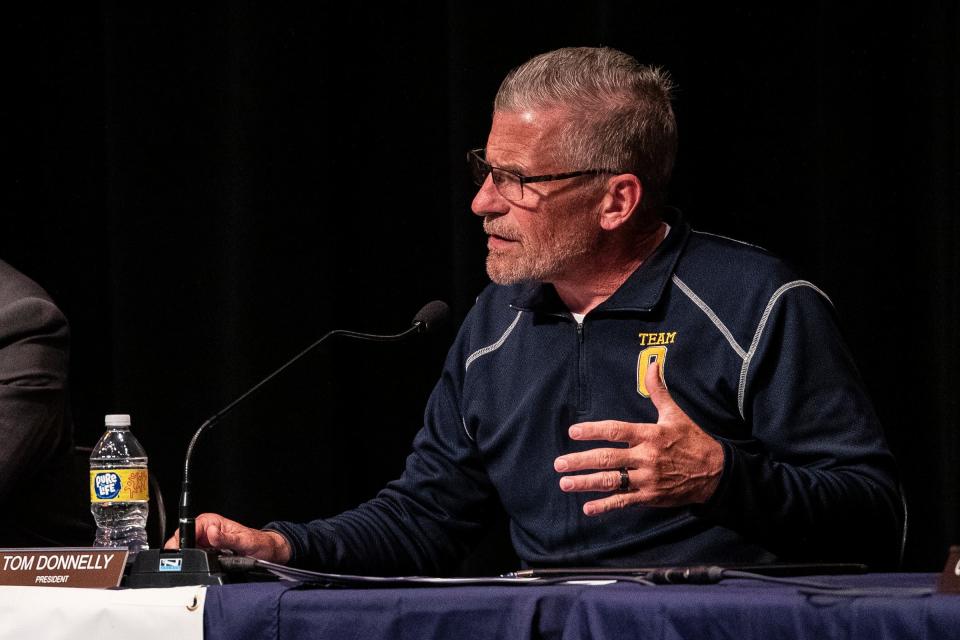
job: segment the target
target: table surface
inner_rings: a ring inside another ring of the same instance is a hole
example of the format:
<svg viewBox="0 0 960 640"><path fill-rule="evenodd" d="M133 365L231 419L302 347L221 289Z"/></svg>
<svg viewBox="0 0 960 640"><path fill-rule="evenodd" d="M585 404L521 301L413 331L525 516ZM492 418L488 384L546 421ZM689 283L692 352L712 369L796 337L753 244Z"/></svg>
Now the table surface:
<svg viewBox="0 0 960 640"><path fill-rule="evenodd" d="M751 580L726 580L716 585L682 585L646 586L626 582L602 586L574 585L423 587L359 589L321 588L294 582L270 582L211 587L207 593L204 620L204 638L555 638L559 639L688 638L750 639L755 638L860 638L867 640L890 638L960 638L960 595L931 593L923 596L910 595L906 589L936 589L937 574L872 574L802 578L806 580L854 588L887 590L860 597L845 594L813 595L801 592L798 587Z"/></svg>

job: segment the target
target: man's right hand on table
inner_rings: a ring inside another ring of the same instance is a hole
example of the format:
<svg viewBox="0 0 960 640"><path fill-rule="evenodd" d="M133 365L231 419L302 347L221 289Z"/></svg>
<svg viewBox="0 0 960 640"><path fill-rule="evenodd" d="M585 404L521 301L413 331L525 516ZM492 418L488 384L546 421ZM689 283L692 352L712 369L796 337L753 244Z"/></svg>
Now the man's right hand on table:
<svg viewBox="0 0 960 640"><path fill-rule="evenodd" d="M291 548L285 537L274 531L266 531L247 527L217 514L205 513L196 518L196 538L198 547L230 550L238 554L281 564L288 562L291 556ZM179 529L165 542L164 549L179 549Z"/></svg>

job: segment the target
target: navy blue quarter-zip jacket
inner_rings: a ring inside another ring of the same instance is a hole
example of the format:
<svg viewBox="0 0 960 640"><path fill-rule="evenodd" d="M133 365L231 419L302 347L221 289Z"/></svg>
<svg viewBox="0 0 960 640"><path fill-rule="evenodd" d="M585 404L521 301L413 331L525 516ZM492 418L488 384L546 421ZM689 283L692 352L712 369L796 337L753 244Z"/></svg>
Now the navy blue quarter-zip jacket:
<svg viewBox="0 0 960 640"><path fill-rule="evenodd" d="M267 525L290 539L293 564L332 571L380 574L444 574L480 534L491 510L499 503L510 517L512 545L527 566L635 566L659 563L860 560L880 566L896 560L901 510L894 463L871 404L839 332L830 300L813 284L796 278L781 262L759 248L692 230L680 221L655 253L609 298L577 323L550 285L488 286L466 318L427 406L423 428L416 437L403 474L371 500L334 518L302 524L278 522ZM673 508L631 507L592 518L582 514L582 504L600 494L561 492L553 463L556 456L609 444L571 441L567 428L577 422L612 419L633 422L657 422L657 411L645 393L644 372L651 361L659 360L672 399L704 430L722 444L725 460L719 488L706 504Z"/></svg>

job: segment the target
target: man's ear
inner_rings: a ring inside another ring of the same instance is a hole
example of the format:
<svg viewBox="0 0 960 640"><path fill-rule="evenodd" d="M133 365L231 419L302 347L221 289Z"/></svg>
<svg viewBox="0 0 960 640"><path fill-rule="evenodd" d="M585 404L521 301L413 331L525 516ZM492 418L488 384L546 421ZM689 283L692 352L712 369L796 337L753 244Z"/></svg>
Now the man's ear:
<svg viewBox="0 0 960 640"><path fill-rule="evenodd" d="M600 211L600 223L602 228L607 231L611 231L621 227L636 214L643 196L643 187L638 177L631 174L619 174L609 179L607 183L607 190L601 202Z"/></svg>

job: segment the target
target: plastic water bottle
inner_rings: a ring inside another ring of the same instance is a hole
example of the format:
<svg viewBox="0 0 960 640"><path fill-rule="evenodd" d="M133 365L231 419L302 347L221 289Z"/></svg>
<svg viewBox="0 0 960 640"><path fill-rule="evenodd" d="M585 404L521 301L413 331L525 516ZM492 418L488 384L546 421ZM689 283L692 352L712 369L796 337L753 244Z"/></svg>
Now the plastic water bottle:
<svg viewBox="0 0 960 640"><path fill-rule="evenodd" d="M132 555L148 547L146 528L149 494L148 458L143 448L130 430L130 416L125 414L105 415L106 431L94 447L90 456L91 510L97 526L94 546L117 547L127 547Z"/></svg>

